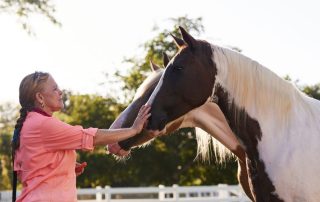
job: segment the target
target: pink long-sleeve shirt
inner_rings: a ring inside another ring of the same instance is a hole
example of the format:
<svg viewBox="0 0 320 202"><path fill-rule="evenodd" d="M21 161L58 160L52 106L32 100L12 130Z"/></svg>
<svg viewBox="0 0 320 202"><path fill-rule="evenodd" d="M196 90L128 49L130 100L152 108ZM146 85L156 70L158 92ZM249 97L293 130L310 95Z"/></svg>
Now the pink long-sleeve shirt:
<svg viewBox="0 0 320 202"><path fill-rule="evenodd" d="M84 129L80 126L72 126L61 121L54 117L46 116L38 112L29 112L23 125L20 135L20 148L16 151L14 169L18 172L18 176L23 186L22 191L16 202L51 202L55 201L64 202L70 202L77 201L75 168L76 160L76 150L80 149L85 150L93 150L93 138L97 131L97 128L92 128Z"/></svg>

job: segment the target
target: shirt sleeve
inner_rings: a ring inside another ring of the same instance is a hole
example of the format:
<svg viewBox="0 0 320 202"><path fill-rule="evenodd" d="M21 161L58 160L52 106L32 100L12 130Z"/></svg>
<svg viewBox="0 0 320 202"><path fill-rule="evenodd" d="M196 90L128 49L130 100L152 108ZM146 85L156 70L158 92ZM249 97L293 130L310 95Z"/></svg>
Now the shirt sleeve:
<svg viewBox="0 0 320 202"><path fill-rule="evenodd" d="M91 128L85 129L81 126L73 126L63 122L54 117L50 117L43 122L41 129L41 134L44 145L46 149L51 151L58 150L78 150L78 149L91 151L94 148L93 143L93 138L97 132L97 128Z"/></svg>

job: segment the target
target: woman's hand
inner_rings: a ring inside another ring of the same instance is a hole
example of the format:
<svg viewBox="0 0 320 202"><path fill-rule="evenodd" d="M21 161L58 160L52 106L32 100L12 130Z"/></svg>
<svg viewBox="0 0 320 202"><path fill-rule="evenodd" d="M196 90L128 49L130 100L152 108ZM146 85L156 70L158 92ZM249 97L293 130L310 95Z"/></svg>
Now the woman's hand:
<svg viewBox="0 0 320 202"><path fill-rule="evenodd" d="M81 163L81 164L77 162L76 163L75 170L76 176L77 176L81 175L84 171L84 169L87 165L87 163L85 162Z"/></svg>
<svg viewBox="0 0 320 202"><path fill-rule="evenodd" d="M151 115L152 114L148 113L151 107L147 105L143 105L140 109L140 110L131 128L135 130L137 135L139 133L140 133L144 127L147 122L147 120Z"/></svg>

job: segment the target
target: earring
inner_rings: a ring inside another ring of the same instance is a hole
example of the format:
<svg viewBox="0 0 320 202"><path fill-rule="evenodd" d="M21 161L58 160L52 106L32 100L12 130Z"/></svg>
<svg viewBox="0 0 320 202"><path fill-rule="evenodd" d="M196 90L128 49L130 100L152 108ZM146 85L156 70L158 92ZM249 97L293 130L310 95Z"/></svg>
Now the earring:
<svg viewBox="0 0 320 202"><path fill-rule="evenodd" d="M41 108L45 108L43 107L45 106L43 102L41 104L40 102Z"/></svg>

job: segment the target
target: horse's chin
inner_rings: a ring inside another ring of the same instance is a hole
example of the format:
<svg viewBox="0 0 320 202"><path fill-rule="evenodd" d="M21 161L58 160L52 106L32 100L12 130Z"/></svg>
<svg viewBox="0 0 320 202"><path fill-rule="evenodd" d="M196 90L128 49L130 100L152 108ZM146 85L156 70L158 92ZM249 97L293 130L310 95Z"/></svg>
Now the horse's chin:
<svg viewBox="0 0 320 202"><path fill-rule="evenodd" d="M129 155L130 154L130 150L128 151L122 149L118 143L113 143L115 144L109 144L107 147L108 152L111 154L113 154L119 157L124 157Z"/></svg>

